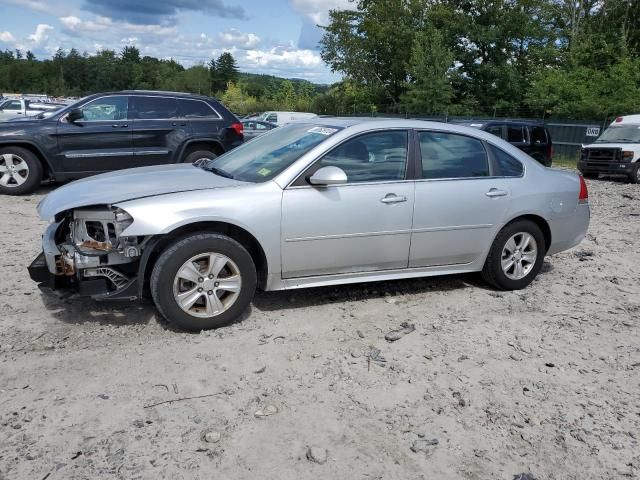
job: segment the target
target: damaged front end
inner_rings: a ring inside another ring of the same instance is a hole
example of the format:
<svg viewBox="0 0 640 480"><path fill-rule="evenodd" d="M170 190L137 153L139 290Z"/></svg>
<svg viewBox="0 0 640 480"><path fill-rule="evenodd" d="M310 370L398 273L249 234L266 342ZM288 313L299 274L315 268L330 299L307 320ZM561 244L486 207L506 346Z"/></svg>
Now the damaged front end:
<svg viewBox="0 0 640 480"><path fill-rule="evenodd" d="M122 209L103 206L80 208L57 215L55 221L49 225L43 236L43 252L34 261L28 269L32 280L54 288L72 287L77 289L80 294L99 299L137 299L141 293L138 287L138 267L143 250L150 237L124 236L123 233L133 221L132 217Z"/></svg>

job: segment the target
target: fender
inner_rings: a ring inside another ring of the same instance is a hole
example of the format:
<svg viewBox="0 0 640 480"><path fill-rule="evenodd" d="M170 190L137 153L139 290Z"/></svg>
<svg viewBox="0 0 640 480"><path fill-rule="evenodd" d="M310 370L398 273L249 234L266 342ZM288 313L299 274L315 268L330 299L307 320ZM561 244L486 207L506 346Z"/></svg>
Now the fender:
<svg viewBox="0 0 640 480"><path fill-rule="evenodd" d="M185 141L179 149L178 148L176 159L177 164L181 162L185 151L189 145L196 143L212 143L217 145L223 153L227 151L226 150L221 142L219 138L205 137L198 137L194 138L191 138Z"/></svg>
<svg viewBox="0 0 640 480"><path fill-rule="evenodd" d="M31 141L19 140L0 140L0 147L7 146L19 146L27 145L31 147L36 150L39 157L44 160L46 169L53 177L57 173L48 157L44 154L42 149L35 143Z"/></svg>

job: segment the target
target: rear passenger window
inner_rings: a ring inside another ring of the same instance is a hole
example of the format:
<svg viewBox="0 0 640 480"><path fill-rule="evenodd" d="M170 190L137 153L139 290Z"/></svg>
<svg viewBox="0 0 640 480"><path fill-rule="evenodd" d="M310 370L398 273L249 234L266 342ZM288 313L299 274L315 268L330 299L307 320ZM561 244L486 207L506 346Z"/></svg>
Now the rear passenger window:
<svg viewBox="0 0 640 480"><path fill-rule="evenodd" d="M201 118L212 117L219 118L218 116L210 106L203 101L197 100L178 99L178 104L180 117L187 118Z"/></svg>
<svg viewBox="0 0 640 480"><path fill-rule="evenodd" d="M267 122L276 123L277 121L277 114L275 113L271 113L266 119Z"/></svg>
<svg viewBox="0 0 640 480"><path fill-rule="evenodd" d="M544 127L534 127L532 130L533 143L536 144L544 144L548 143L547 136Z"/></svg>
<svg viewBox="0 0 640 480"><path fill-rule="evenodd" d="M317 167L334 166L341 168L347 175L348 183L401 180L405 178L407 155L408 135L406 131L385 131L365 134L347 141L330 152L317 163Z"/></svg>
<svg viewBox="0 0 640 480"><path fill-rule="evenodd" d="M177 103L174 98L147 96L149 97L139 97L135 96L132 98L133 102L133 109L136 113L136 119L170 119L178 117L177 107Z"/></svg>
<svg viewBox="0 0 640 480"><path fill-rule="evenodd" d="M507 141L511 143L527 143L525 131L523 127L507 126Z"/></svg>
<svg viewBox="0 0 640 480"><path fill-rule="evenodd" d="M477 139L463 135L439 132L419 132L419 139L422 162L422 179L438 179L484 177L489 176L488 158L482 142Z"/></svg>
<svg viewBox="0 0 640 480"><path fill-rule="evenodd" d="M518 177L522 175L524 170L522 163L517 160L516 159L499 148L491 145L492 152L495 160L495 169L494 176L503 177Z"/></svg>
<svg viewBox="0 0 640 480"><path fill-rule="evenodd" d="M497 136L500 138L504 138L502 126L496 125L498 126L491 126L486 129L487 132Z"/></svg>

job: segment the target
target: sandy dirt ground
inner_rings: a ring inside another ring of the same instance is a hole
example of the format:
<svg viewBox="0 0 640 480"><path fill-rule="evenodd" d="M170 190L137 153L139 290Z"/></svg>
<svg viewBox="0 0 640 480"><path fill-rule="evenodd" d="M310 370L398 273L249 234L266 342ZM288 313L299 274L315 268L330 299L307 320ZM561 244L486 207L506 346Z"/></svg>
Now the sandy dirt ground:
<svg viewBox="0 0 640 480"><path fill-rule="evenodd" d="M640 478L640 186L609 180L589 181L593 219L588 236L579 247L547 259L540 277L526 290L506 293L489 290L474 275L259 294L242 322L220 330L198 334L176 332L158 318L151 304L99 304L58 293L42 293L30 280L25 267L39 251L39 239L45 224L36 217L35 206L48 189L27 197L1 199L0 230L0 478L44 480L102 478L137 479L513 479L581 479ZM415 325L415 330L392 343L384 336L405 322Z"/></svg>

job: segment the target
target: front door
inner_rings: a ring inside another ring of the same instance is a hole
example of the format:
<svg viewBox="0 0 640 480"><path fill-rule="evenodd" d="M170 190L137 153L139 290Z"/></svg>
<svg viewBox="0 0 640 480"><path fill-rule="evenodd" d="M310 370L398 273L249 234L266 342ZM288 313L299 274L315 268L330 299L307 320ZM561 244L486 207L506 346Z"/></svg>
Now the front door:
<svg viewBox="0 0 640 480"><path fill-rule="evenodd" d="M392 130L364 134L342 143L317 161L291 186L284 190L282 208L282 277L287 278L407 268L414 197L414 182L406 179L408 151L408 132L404 130ZM314 171L325 166L337 166L347 174L347 184L324 187L310 186L306 180Z"/></svg>
<svg viewBox="0 0 640 480"><path fill-rule="evenodd" d="M437 266L465 264L476 260L489 246L507 210L511 193L508 179L494 177L484 143L480 140L465 135L433 131L426 131L417 133L422 164L421 180L416 181L414 222L409 263L409 267Z"/></svg>
<svg viewBox="0 0 640 480"><path fill-rule="evenodd" d="M74 122L69 122L64 115L58 123L57 130L58 145L64 171L71 176L82 176L86 174L127 168L132 166L132 141L130 121L128 119L128 97L121 95L99 97L80 107L84 117Z"/></svg>

